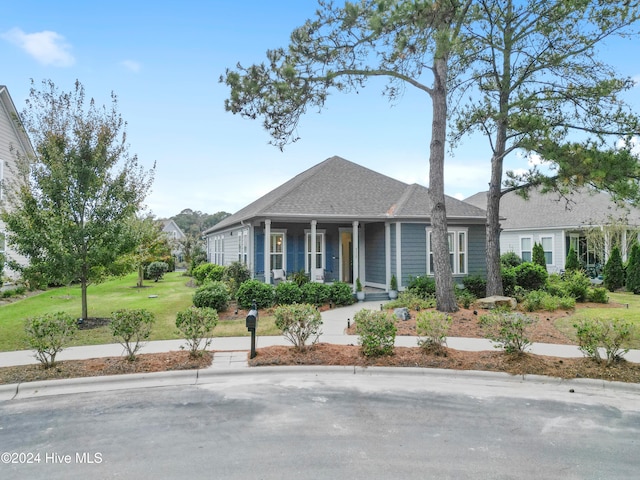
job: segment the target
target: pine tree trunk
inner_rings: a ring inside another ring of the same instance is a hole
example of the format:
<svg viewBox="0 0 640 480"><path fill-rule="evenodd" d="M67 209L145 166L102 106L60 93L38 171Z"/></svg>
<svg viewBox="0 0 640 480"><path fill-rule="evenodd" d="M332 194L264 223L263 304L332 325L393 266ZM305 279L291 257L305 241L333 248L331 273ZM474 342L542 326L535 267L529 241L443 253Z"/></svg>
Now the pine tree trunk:
<svg viewBox="0 0 640 480"><path fill-rule="evenodd" d="M429 195L431 203L431 220L432 226L431 247L433 254L436 288L436 309L443 312L454 312L458 310L457 302L455 296L453 279L449 257L449 251L444 189L444 167L447 113L447 55L442 55L434 59L434 86L432 94L433 115L432 124L432 137L430 147Z"/></svg>

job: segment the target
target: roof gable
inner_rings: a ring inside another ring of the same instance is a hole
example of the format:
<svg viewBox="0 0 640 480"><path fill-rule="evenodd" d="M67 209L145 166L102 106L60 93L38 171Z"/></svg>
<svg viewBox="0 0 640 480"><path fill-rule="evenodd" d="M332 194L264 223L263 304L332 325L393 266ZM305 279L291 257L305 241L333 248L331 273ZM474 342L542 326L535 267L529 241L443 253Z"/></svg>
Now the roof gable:
<svg viewBox="0 0 640 480"><path fill-rule="evenodd" d="M205 233L222 230L227 227L256 217L319 218L380 218L415 217L428 218L431 210L428 195L428 189L419 185L410 185L339 157L334 156L301 173L206 231ZM446 197L448 216L473 216L484 217L484 211L450 197Z"/></svg>

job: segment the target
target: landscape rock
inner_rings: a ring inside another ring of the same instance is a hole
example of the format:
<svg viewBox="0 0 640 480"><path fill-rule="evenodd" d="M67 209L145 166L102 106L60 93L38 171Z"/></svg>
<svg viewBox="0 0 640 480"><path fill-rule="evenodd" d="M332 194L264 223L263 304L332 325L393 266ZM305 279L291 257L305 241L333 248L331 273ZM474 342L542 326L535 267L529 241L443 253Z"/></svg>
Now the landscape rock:
<svg viewBox="0 0 640 480"><path fill-rule="evenodd" d="M476 300L477 307L485 309L493 309L497 307L508 307L512 309L517 309L517 301L515 298L504 296L492 296Z"/></svg>

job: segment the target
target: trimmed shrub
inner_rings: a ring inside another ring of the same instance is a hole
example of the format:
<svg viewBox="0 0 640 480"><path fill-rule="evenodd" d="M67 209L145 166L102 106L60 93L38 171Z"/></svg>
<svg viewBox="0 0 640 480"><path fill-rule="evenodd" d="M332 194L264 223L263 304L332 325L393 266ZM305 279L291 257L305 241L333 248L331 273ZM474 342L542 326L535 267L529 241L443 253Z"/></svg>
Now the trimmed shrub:
<svg viewBox="0 0 640 480"><path fill-rule="evenodd" d="M430 298L435 296L436 288L435 282L434 278L427 276L419 276L415 277L410 277L409 285L406 289L424 299Z"/></svg>
<svg viewBox="0 0 640 480"><path fill-rule="evenodd" d="M517 312L501 312L485 315L481 320L487 331L487 337L497 344L496 348L503 348L505 352L512 354L522 354L531 343L528 337L528 332L531 326L535 324L536 320L521 313Z"/></svg>
<svg viewBox="0 0 640 480"><path fill-rule="evenodd" d="M217 311L211 308L189 307L188 308L176 314L176 327L186 340L191 357L195 357L201 355L211 343L211 339L212 333L219 319ZM199 347L204 340L202 348Z"/></svg>
<svg viewBox="0 0 640 480"><path fill-rule="evenodd" d="M220 265L216 265L211 263L203 263L195 267L192 271L192 275L195 279L198 284L203 284L208 281L222 281L225 273L225 267Z"/></svg>
<svg viewBox="0 0 640 480"><path fill-rule="evenodd" d="M400 292L398 298L385 304L385 307L389 309L402 308L407 308L411 310L422 310L436 307L436 302L435 298L424 299L412 292L408 291Z"/></svg>
<svg viewBox="0 0 640 480"><path fill-rule="evenodd" d="M330 289L329 285L321 283L313 282L309 282L302 285L301 289L303 298L303 302L310 304L318 305L322 305L328 302L330 298Z"/></svg>
<svg viewBox="0 0 640 480"><path fill-rule="evenodd" d="M614 246L603 270L604 286L611 292L623 287L625 284L625 273L621 253L618 246Z"/></svg>
<svg viewBox="0 0 640 480"><path fill-rule="evenodd" d="M565 272L573 271L582 270L575 250L572 245L568 252L567 257L565 263Z"/></svg>
<svg viewBox="0 0 640 480"><path fill-rule="evenodd" d="M195 307L202 308L210 308L218 311L225 311L228 307L231 297L229 287L224 282L218 281L206 283L197 289L193 297L193 303Z"/></svg>
<svg viewBox="0 0 640 480"><path fill-rule="evenodd" d="M247 266L239 261L235 261L226 267L223 275L223 279L228 285L230 290L231 296L235 298L238 287L244 282L250 279L251 275Z"/></svg>
<svg viewBox="0 0 640 480"><path fill-rule="evenodd" d="M275 296L273 286L254 279L255 280L248 280L240 285L236 294L236 298L238 306L244 309L250 309L254 300L255 300L257 308L267 308L273 305Z"/></svg>
<svg viewBox="0 0 640 480"><path fill-rule="evenodd" d="M486 297L486 286L487 282L485 278L479 275L471 275L473 276L464 277L462 282L466 290L470 293L477 298L482 298Z"/></svg>
<svg viewBox="0 0 640 480"><path fill-rule="evenodd" d="M418 345L426 350L436 352L442 350L446 343L447 334L452 323L452 317L442 312L434 311L422 311L417 314L416 321L416 329L418 336Z"/></svg>
<svg viewBox="0 0 640 480"><path fill-rule="evenodd" d="M144 309L122 309L112 313L111 318L110 329L115 339L124 347L127 352L127 360L134 361L136 353L143 345L143 341L148 339L150 335L152 327L155 321L154 315L150 312Z"/></svg>
<svg viewBox="0 0 640 480"><path fill-rule="evenodd" d="M532 251L532 263L539 265L547 271L546 260L543 247L541 243L534 242L534 245Z"/></svg>
<svg viewBox="0 0 640 480"><path fill-rule="evenodd" d="M303 294L301 288L294 282L280 282L275 288L275 303L278 305L288 305L297 303L301 303L303 300Z"/></svg>
<svg viewBox="0 0 640 480"><path fill-rule="evenodd" d="M640 245L636 242L632 247L626 269L626 290L635 294L640 294Z"/></svg>
<svg viewBox="0 0 640 480"><path fill-rule="evenodd" d="M168 263L162 262L152 262L147 266L146 271L148 278L158 282L169 269Z"/></svg>
<svg viewBox="0 0 640 480"><path fill-rule="evenodd" d="M55 358L58 353L62 351L67 341L71 339L75 334L77 330L77 323L71 316L63 312L58 312L51 314L45 314L40 316L27 319L25 323L25 331L27 342L30 348L35 350L35 358L47 369L55 365Z"/></svg>
<svg viewBox="0 0 640 480"><path fill-rule="evenodd" d="M567 271L564 276L563 281L565 293L579 302L583 302L587 300L589 289L591 286L590 280L584 272L580 270L576 270L572 271Z"/></svg>
<svg viewBox="0 0 640 480"><path fill-rule="evenodd" d="M629 341L632 338L635 328L633 324L624 320L614 318L610 319L583 319L573 325L575 326L580 350L587 356L599 362L603 360L599 350L601 348L605 350L606 365L608 366L620 359L628 352L629 348L623 348Z"/></svg>
<svg viewBox="0 0 640 480"><path fill-rule="evenodd" d="M513 251L502 254L500 258L501 266L506 267L516 267L522 263L522 259Z"/></svg>
<svg viewBox="0 0 640 480"><path fill-rule="evenodd" d="M546 282L545 291L551 295L560 297L567 296L567 292L563 277L560 275L555 273L549 275Z"/></svg>
<svg viewBox="0 0 640 480"><path fill-rule="evenodd" d="M516 279L516 285L530 291L534 290L538 290L544 286L548 276L547 270L539 265L529 262L525 262L514 268Z"/></svg>
<svg viewBox="0 0 640 480"><path fill-rule="evenodd" d="M335 282L330 285L330 300L336 305L342 306L347 305L353 304L355 300L353 294L351 285L343 282Z"/></svg>
<svg viewBox="0 0 640 480"><path fill-rule="evenodd" d="M359 336L359 342L363 355L368 356L372 356L389 355L393 354L395 339L397 330L393 316L383 311L375 311L363 309L355 313L354 320L356 323L356 331Z"/></svg>
<svg viewBox="0 0 640 480"><path fill-rule="evenodd" d="M311 338L311 345L315 344L321 334L321 328L322 322L320 313L314 305L308 304L296 304L292 305L286 305L277 307L274 312L275 322L276 327L282 331L284 337L292 343L298 350L302 351L306 350L307 342Z"/></svg>
<svg viewBox="0 0 640 480"><path fill-rule="evenodd" d="M516 276L515 267L507 267L503 266L501 269L501 274L504 294L508 296L514 296L514 293L516 285Z"/></svg>
<svg viewBox="0 0 640 480"><path fill-rule="evenodd" d="M600 287L590 288L588 295L588 301L596 303L601 303L605 304L608 303L609 299L606 288Z"/></svg>

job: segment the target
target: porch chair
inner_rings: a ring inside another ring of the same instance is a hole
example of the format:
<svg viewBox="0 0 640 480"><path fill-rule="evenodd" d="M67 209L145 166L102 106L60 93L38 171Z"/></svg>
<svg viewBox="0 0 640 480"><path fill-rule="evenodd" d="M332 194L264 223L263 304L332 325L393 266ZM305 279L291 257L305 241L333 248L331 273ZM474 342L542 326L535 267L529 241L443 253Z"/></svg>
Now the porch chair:
<svg viewBox="0 0 640 480"><path fill-rule="evenodd" d="M276 286L281 282L286 280L286 271L283 269L275 269L273 270L272 271L272 275L273 281Z"/></svg>

